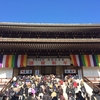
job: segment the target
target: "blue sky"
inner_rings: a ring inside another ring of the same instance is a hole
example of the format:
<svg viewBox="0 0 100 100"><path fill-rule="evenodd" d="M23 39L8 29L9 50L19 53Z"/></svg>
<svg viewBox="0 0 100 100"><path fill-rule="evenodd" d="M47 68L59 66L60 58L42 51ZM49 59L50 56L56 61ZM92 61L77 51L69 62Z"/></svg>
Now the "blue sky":
<svg viewBox="0 0 100 100"><path fill-rule="evenodd" d="M36 23L100 23L100 0L0 0L0 22L19 22Z"/></svg>

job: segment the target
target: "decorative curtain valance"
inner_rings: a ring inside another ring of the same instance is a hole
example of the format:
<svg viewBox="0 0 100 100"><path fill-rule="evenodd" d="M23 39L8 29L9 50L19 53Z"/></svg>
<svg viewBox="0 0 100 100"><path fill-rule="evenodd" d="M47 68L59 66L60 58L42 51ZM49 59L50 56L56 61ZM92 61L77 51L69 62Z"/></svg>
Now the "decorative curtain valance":
<svg viewBox="0 0 100 100"><path fill-rule="evenodd" d="M76 66L80 66L93 67L100 66L100 55L99 54L97 55L70 55L72 62L73 65Z"/></svg>
<svg viewBox="0 0 100 100"><path fill-rule="evenodd" d="M26 65L27 55L0 55L0 68L8 68L21 67L26 67Z"/></svg>

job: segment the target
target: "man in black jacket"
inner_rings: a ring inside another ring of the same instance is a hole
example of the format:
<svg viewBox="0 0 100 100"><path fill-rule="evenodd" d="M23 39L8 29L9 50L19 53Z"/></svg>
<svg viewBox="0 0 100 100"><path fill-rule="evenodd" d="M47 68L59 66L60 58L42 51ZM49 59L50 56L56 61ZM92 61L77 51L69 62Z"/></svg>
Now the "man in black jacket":
<svg viewBox="0 0 100 100"><path fill-rule="evenodd" d="M19 100L22 100L23 98L23 91L24 91L23 87L21 87L19 93L18 92L19 96Z"/></svg>
<svg viewBox="0 0 100 100"><path fill-rule="evenodd" d="M17 98L19 98L17 94L16 93L12 96L11 100L20 100Z"/></svg>
<svg viewBox="0 0 100 100"><path fill-rule="evenodd" d="M96 88L92 90L94 91L91 93L93 93L91 97L91 100L100 100L100 97L99 90Z"/></svg>
<svg viewBox="0 0 100 100"><path fill-rule="evenodd" d="M48 94L46 90L45 91L45 92L43 96L43 100L50 100L51 98L49 94Z"/></svg>
<svg viewBox="0 0 100 100"><path fill-rule="evenodd" d="M70 91L71 91L71 89L68 85L66 88L67 97L68 96Z"/></svg>

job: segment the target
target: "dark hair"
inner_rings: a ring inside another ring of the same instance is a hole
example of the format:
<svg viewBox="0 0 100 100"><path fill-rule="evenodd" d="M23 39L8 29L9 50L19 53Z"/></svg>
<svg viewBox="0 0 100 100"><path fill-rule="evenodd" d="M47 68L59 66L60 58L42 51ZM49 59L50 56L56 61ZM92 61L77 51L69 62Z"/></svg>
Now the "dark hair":
<svg viewBox="0 0 100 100"><path fill-rule="evenodd" d="M81 95L81 91L77 92L80 94L78 95Z"/></svg>
<svg viewBox="0 0 100 100"><path fill-rule="evenodd" d="M59 89L61 86L58 86Z"/></svg>
<svg viewBox="0 0 100 100"><path fill-rule="evenodd" d="M2 100L6 100L7 98L7 96L3 96Z"/></svg>
<svg viewBox="0 0 100 100"><path fill-rule="evenodd" d="M76 93L76 97L79 97L79 93Z"/></svg>
<svg viewBox="0 0 100 100"><path fill-rule="evenodd" d="M60 95L63 95L63 92L60 92Z"/></svg>
<svg viewBox="0 0 100 100"><path fill-rule="evenodd" d="M29 93L29 96L32 96L33 94L34 93Z"/></svg>
<svg viewBox="0 0 100 100"><path fill-rule="evenodd" d="M37 96L40 94L38 92L34 94Z"/></svg>

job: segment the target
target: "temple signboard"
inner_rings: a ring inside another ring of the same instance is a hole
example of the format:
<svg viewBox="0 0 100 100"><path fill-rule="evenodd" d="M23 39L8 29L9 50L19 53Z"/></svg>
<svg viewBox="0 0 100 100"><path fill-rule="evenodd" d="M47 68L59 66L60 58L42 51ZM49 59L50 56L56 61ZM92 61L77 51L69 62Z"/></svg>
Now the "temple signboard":
<svg viewBox="0 0 100 100"><path fill-rule="evenodd" d="M42 66L46 66L49 65L51 66L60 65L70 65L71 64L70 59L71 58L37 58L31 59L33 58L28 58L27 61L27 66L40 66L38 65Z"/></svg>

